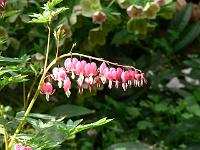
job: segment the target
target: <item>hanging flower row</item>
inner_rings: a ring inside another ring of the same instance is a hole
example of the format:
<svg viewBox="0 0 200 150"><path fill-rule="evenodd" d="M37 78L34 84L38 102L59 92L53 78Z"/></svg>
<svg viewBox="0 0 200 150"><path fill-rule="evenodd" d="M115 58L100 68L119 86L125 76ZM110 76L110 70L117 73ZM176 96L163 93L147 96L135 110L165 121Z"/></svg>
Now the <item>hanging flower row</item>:
<svg viewBox="0 0 200 150"><path fill-rule="evenodd" d="M58 87L64 89L65 94L69 97L71 93L70 90L72 86L71 80L76 80L78 88L79 88L79 93L82 94L83 92L83 85L87 87L91 93L93 87L101 87L101 85L106 84L108 81L108 88L110 89L114 87L118 89L121 85L124 91L126 91L128 87L142 87L146 81L145 77L143 72L131 66L125 66L110 62L101 60L102 62L99 68L95 62L89 62L89 63L84 60L79 60L76 58L67 58L64 63L64 67L54 67L52 70L52 74L47 78L50 78L58 82ZM46 82L44 82L41 89L41 94L45 94L47 100L49 99L49 95L52 95L55 91L50 81ZM109 67L110 65L114 66L116 67Z"/></svg>

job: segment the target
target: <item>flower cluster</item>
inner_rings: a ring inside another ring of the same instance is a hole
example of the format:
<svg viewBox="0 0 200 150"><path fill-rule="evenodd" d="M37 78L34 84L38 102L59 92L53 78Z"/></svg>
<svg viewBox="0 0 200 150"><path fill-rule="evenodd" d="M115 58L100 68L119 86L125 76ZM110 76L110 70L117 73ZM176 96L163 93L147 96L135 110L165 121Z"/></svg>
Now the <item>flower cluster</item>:
<svg viewBox="0 0 200 150"><path fill-rule="evenodd" d="M146 81L146 80L143 73L139 70L138 70L131 66L127 66L119 65L118 64L106 61L103 61L99 67L96 66L98 65L94 62L89 62L89 63L84 60L80 60L80 61L76 58L67 58L64 63L64 67L55 67L52 69L52 73L50 76L51 79L58 82L58 87L64 89L65 94L69 97L71 93L70 90L72 86L71 80L76 80L77 85L79 89L79 93L83 93L83 87L87 87L91 93L92 88L95 87L101 87L101 85L106 84L108 81L108 88L110 89L114 87L118 89L121 85L124 91L126 91L128 87L139 87L143 86ZM44 82L41 89L41 94L45 94L47 100L49 99L49 95L51 95L56 91L54 90L52 84L48 81L49 82ZM111 65L115 66L117 67L108 67ZM127 68L129 69L124 69Z"/></svg>
<svg viewBox="0 0 200 150"><path fill-rule="evenodd" d="M27 147L22 145L23 144L19 143L15 145L15 150L32 150L32 148L28 146Z"/></svg>

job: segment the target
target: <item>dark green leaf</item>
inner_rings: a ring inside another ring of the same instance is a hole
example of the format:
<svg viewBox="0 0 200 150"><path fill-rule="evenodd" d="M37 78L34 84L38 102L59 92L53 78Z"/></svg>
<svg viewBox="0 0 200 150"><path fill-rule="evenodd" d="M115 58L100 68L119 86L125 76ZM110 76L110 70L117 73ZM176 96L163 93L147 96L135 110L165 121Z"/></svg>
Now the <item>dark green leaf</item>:
<svg viewBox="0 0 200 150"><path fill-rule="evenodd" d="M73 105L63 105L56 107L52 109L49 113L52 115L59 116L66 116L68 118L76 116L86 115L87 114L91 114L92 112L92 111L84 107Z"/></svg>
<svg viewBox="0 0 200 150"><path fill-rule="evenodd" d="M175 52L179 51L187 46L199 36L200 32L200 21L198 22L194 23L196 24L190 25L187 29L187 30L182 33L181 32L180 39L177 40L177 42L175 42L174 50Z"/></svg>
<svg viewBox="0 0 200 150"><path fill-rule="evenodd" d="M172 21L170 26L170 30L174 30L179 33L181 33L187 25L191 17L192 9L192 5L190 2L186 7L185 9L184 9L176 15Z"/></svg>

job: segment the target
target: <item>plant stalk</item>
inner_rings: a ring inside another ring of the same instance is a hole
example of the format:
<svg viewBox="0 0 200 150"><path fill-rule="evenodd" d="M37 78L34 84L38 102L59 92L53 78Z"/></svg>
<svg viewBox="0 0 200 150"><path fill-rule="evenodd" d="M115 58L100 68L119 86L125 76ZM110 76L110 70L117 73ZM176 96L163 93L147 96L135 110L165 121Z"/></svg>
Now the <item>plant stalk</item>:
<svg viewBox="0 0 200 150"><path fill-rule="evenodd" d="M6 150L9 150L9 146L8 135L7 134L5 125L3 126L4 128L4 134L5 146Z"/></svg>
<svg viewBox="0 0 200 150"><path fill-rule="evenodd" d="M21 129L23 126L33 106L39 94L43 83L46 75L49 69L55 64L56 64L57 61L63 58L71 56L81 56L87 58L92 59L103 62L114 65L119 66L130 68L134 69L141 72L142 71L135 68L133 66L121 65L117 64L119 63L115 63L108 61L107 61L101 58L93 57L86 55L77 53L73 53L69 52L71 53L64 54L58 57L56 57L47 67L47 58L45 62L46 64L46 65L44 69L43 73L38 86L37 90L28 107L19 125L11 139L10 143L9 144L9 148L11 148L12 144L13 144L15 139L17 135L21 130ZM48 35L48 43L49 45L50 36L50 32ZM47 52L49 52L49 46L47 46ZM48 54L45 56L48 57ZM50 28L49 29L50 31Z"/></svg>

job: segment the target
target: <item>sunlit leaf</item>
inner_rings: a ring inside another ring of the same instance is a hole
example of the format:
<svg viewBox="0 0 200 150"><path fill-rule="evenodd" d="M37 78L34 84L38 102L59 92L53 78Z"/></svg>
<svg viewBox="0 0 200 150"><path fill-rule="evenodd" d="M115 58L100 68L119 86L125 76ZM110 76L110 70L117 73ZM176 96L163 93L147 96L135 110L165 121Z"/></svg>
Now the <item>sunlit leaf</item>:
<svg viewBox="0 0 200 150"><path fill-rule="evenodd" d="M100 0L82 0L80 1L80 5L82 8L82 15L87 17L91 17L96 11L100 11L102 8L100 2Z"/></svg>

